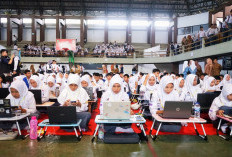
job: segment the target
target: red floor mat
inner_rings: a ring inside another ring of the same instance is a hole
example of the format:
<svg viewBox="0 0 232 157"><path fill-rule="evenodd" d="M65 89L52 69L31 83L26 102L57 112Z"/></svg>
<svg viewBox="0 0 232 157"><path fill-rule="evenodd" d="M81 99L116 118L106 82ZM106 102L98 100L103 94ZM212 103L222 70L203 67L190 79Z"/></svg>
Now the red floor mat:
<svg viewBox="0 0 232 157"><path fill-rule="evenodd" d="M97 114L98 115L100 113L99 108L100 100L98 100L97 107L92 113L91 119L88 126L89 127L88 131L84 132L83 131L83 135L93 135L96 125L94 121ZM189 123L187 127L182 127L180 132L176 133L172 133L162 132L159 133L160 135L171 134L191 135L196 135L193 124ZM62 135L75 135L75 132L67 132L61 129L59 128L61 127L48 127L47 133L45 134ZM216 129L212 127L214 126L211 124L204 124L205 132L206 130L207 135L216 135ZM147 136L148 135L152 124L152 121L148 119L144 126L146 131ZM138 128L136 124L132 124L132 127L136 133L140 133L141 132L140 128ZM49 117L45 114L42 114L38 122L40 122L43 120L48 118ZM196 124L196 126L200 134L203 134L203 131L200 124ZM153 136L156 132L156 131L154 128L152 131ZM133 112L135 113L139 112L137 111ZM25 131L22 132L25 133Z"/></svg>

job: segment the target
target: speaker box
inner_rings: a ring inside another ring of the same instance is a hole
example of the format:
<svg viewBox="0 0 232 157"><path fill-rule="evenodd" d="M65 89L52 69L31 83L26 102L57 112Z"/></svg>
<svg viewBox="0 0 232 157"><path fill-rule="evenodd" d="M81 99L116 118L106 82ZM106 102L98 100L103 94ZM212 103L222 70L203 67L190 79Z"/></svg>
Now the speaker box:
<svg viewBox="0 0 232 157"><path fill-rule="evenodd" d="M222 66L223 70L232 70L232 57L224 57L223 60L223 65Z"/></svg>

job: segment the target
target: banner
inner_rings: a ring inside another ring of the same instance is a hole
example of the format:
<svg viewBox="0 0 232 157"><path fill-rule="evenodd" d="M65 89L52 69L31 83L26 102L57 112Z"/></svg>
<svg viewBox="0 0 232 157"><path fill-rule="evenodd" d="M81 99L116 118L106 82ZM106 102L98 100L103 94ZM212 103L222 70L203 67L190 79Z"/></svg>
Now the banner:
<svg viewBox="0 0 232 157"><path fill-rule="evenodd" d="M75 51L76 49L76 40L74 39L56 39L56 50L66 50L64 51L70 50Z"/></svg>

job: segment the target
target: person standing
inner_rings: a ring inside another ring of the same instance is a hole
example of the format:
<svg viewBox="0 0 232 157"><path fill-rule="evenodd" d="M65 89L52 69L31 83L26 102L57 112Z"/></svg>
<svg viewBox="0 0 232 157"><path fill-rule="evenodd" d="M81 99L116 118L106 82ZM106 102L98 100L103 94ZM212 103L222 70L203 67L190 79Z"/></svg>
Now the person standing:
<svg viewBox="0 0 232 157"><path fill-rule="evenodd" d="M213 76L219 76L222 69L222 66L219 64L217 59L215 58L213 61L213 65L212 69L213 73Z"/></svg>
<svg viewBox="0 0 232 157"><path fill-rule="evenodd" d="M205 73L210 76L213 76L213 69L212 71L213 65L212 61L209 57L206 61L207 64L205 66Z"/></svg>
<svg viewBox="0 0 232 157"><path fill-rule="evenodd" d="M199 78L203 72L202 73L202 68L199 64L198 61L195 61L195 66L196 64L197 70L196 74Z"/></svg>
<svg viewBox="0 0 232 157"><path fill-rule="evenodd" d="M10 70L12 63L13 65L13 60L15 56L16 55L12 54L10 59L8 56L8 51L6 49L2 49L1 52L0 67L0 74L6 74L4 75L10 74Z"/></svg>

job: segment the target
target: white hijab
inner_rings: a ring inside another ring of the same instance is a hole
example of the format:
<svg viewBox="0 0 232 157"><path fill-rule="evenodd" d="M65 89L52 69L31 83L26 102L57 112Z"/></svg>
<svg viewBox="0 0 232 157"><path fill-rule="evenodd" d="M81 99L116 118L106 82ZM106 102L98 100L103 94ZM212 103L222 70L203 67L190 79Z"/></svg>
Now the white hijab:
<svg viewBox="0 0 232 157"><path fill-rule="evenodd" d="M198 76L194 74L190 74L186 77L185 88L185 92L189 92L191 98L195 100L193 101L197 101L197 96L199 92L203 92L202 91L199 86L195 85L197 86L193 86L194 79Z"/></svg>
<svg viewBox="0 0 232 157"><path fill-rule="evenodd" d="M231 78L231 76L229 74L225 74L223 79L222 82L223 86L228 85L226 84L231 84L232 83ZM229 75L230 76L230 80L228 81L227 82L226 77Z"/></svg>
<svg viewBox="0 0 232 157"><path fill-rule="evenodd" d="M23 81L23 78L21 76L17 76L13 78L13 82L14 81L18 80Z"/></svg>
<svg viewBox="0 0 232 157"><path fill-rule="evenodd" d="M89 77L89 75L85 75L81 77L81 81L80 82L84 81L88 83L88 86L86 87L91 87L90 75Z"/></svg>
<svg viewBox="0 0 232 157"><path fill-rule="evenodd" d="M193 72L196 68L195 61L191 60L191 63L190 67Z"/></svg>
<svg viewBox="0 0 232 157"><path fill-rule="evenodd" d="M124 92L123 87L123 79L117 74L113 76L110 82L109 89L103 94L103 98L104 98L106 99L102 101L128 101L129 99L128 95ZM115 94L117 93L114 93L112 89L114 84L115 84L118 83L121 87L121 91L120 89L119 93Z"/></svg>
<svg viewBox="0 0 232 157"><path fill-rule="evenodd" d="M51 91L55 91L56 86L55 79L53 76L49 76L47 79L47 83L50 82L52 82L54 84L53 87L51 87L47 85L49 90Z"/></svg>
<svg viewBox="0 0 232 157"><path fill-rule="evenodd" d="M20 80L15 80L15 82L14 80L9 88L10 96L10 98L12 106L22 106L20 105L25 104L26 97L28 93L28 89L24 81ZM20 96L17 100L16 98L12 96L10 88L12 88L16 89L19 93Z"/></svg>
<svg viewBox="0 0 232 157"><path fill-rule="evenodd" d="M80 86L80 76L75 74L70 74L68 80L68 85L69 85L74 84L75 84L79 87L74 91L72 91L69 86L66 87L65 89L67 93L67 94L71 101L76 101L78 99L81 103L82 104L86 103L87 102L89 98L87 93L82 91L86 91Z"/></svg>
<svg viewBox="0 0 232 157"><path fill-rule="evenodd" d="M149 74L149 77L146 84L146 90L151 91L157 90L156 79L155 75L153 74ZM152 77L156 80L155 81L154 85L151 86L149 83L149 79L153 78Z"/></svg>
<svg viewBox="0 0 232 157"><path fill-rule="evenodd" d="M188 61L184 61L183 65L182 74L184 72L186 67L188 67Z"/></svg>
<svg viewBox="0 0 232 157"><path fill-rule="evenodd" d="M39 76L36 75L32 75L30 79L30 80L34 80L37 84L37 87L35 88L30 85L30 88L33 89L41 89L41 81L39 77Z"/></svg>
<svg viewBox="0 0 232 157"><path fill-rule="evenodd" d="M176 81L175 88L179 95L181 93L185 86L185 84L181 89L179 86L181 81L185 79L181 77L179 77Z"/></svg>
<svg viewBox="0 0 232 157"><path fill-rule="evenodd" d="M232 94L232 84L227 84L229 85L224 86L220 95L219 96L219 100L220 100L222 105L224 106L224 105L228 106L232 106L232 101L229 101L227 97L228 95Z"/></svg>
<svg viewBox="0 0 232 157"><path fill-rule="evenodd" d="M167 94L164 90L167 85L171 83L174 85L174 81L172 77L170 76L165 76L161 78L160 83L160 89L157 94L158 94L158 98L160 99L161 107L163 108L166 100L167 101L178 101L179 99L178 93L173 89L171 93Z"/></svg>
<svg viewBox="0 0 232 157"><path fill-rule="evenodd" d="M206 84L205 82L204 86L204 90L203 88L204 92L207 92L209 90L216 90L215 84L212 88L210 85L213 80L215 81L215 78L213 77L208 77L206 81L205 79Z"/></svg>

